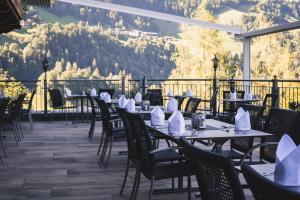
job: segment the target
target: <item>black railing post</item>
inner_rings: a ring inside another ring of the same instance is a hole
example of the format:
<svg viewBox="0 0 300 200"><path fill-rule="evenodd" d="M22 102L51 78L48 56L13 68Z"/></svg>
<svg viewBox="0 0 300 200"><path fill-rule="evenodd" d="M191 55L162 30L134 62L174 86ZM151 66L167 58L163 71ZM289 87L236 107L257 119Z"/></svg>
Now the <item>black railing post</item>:
<svg viewBox="0 0 300 200"><path fill-rule="evenodd" d="M125 87L126 89L125 84L125 78L127 77L123 76L122 77L121 81L122 91L122 95L125 95Z"/></svg>
<svg viewBox="0 0 300 200"><path fill-rule="evenodd" d="M146 94L147 82L145 75L142 80L142 94Z"/></svg>
<svg viewBox="0 0 300 200"><path fill-rule="evenodd" d="M213 64L214 73L213 82L213 93L212 98L215 98L211 100L212 113L214 118L216 117L217 113L217 95L213 95L216 94L218 91L217 76L216 74L219 63L219 60L215 54L215 56L213 60L212 58Z"/></svg>
<svg viewBox="0 0 300 200"><path fill-rule="evenodd" d="M234 92L235 90L235 84L234 77L232 76L229 82L230 86L230 92Z"/></svg>
<svg viewBox="0 0 300 200"><path fill-rule="evenodd" d="M42 65L44 73L44 116L46 119L48 111L47 106L47 90L48 92L47 87L47 72L49 65L49 63L46 57L45 58L42 62Z"/></svg>
<svg viewBox="0 0 300 200"><path fill-rule="evenodd" d="M47 81L46 74L45 72L44 86L44 114L45 118L48 112L47 105Z"/></svg>
<svg viewBox="0 0 300 200"><path fill-rule="evenodd" d="M272 89L271 93L272 91L272 96L275 96L271 98L277 97L275 99L275 100L273 99L272 98L272 103L273 101L275 105L275 107L279 108L279 101L280 103L279 98L280 97L279 93L278 80L276 75L275 75L273 80L272 81ZM274 102L276 99L278 100L275 102Z"/></svg>

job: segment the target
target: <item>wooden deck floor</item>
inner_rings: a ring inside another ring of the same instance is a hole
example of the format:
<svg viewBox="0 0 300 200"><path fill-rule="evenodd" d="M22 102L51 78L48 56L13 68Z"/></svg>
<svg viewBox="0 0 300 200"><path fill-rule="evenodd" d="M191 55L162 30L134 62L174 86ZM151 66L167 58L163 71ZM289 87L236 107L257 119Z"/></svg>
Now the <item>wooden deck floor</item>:
<svg viewBox="0 0 300 200"><path fill-rule="evenodd" d="M8 157L4 159L5 164L0 164L0 200L67 200L122 200L129 199L131 188L133 182L134 168L130 172L130 178L124 192L123 196L119 196L119 192L125 171L126 156L117 154L121 150L126 150L126 142L116 142L112 154L110 163L107 169L103 169L103 165L99 163L96 154L100 133L100 128L95 132L96 136L91 144L88 140L87 135L89 124L70 124L66 125L62 122L36 122L33 130L29 129L27 124L22 124L25 137L17 147L10 133L5 134L8 136L6 140ZM174 194L154 195L153 199L167 200L174 199L187 199L187 193L178 193ZM147 199L150 182L143 178L137 199ZM165 187L170 186L170 181L157 181L155 187ZM252 199L250 192L246 190L247 199Z"/></svg>

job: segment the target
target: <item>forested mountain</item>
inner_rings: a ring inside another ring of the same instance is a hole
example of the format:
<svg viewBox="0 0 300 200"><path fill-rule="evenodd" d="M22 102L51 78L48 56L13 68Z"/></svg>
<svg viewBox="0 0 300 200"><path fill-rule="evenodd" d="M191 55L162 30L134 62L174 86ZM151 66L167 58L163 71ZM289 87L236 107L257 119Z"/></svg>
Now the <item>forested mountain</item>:
<svg viewBox="0 0 300 200"><path fill-rule="evenodd" d="M211 60L216 53L221 59L220 77L228 77L232 75L241 77L242 50L241 41L237 41L225 33L183 25L175 24L132 15L79 6L58 2L49 9L27 7L26 26L21 30L0 36L0 68L4 69L17 79L37 79L42 72L41 61L45 56L49 57L53 78L93 78L117 75L121 72L131 74L133 78L140 78L145 75L150 78L166 78L170 77L189 78L211 78L212 73ZM109 2L138 7L225 24L239 26L247 30L253 30L300 19L300 2L287 0L166 0L104 0ZM293 31L254 39L252 43L252 74L254 78L270 78L275 74L282 78L300 78L299 50L300 44L300 35L298 31ZM60 73L65 75L59 77Z"/></svg>

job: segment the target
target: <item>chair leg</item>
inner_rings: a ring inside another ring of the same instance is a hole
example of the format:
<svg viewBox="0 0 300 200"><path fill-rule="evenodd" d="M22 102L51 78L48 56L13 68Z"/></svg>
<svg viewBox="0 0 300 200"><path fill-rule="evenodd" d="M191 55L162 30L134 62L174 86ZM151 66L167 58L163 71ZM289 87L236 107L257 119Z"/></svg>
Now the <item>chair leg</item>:
<svg viewBox="0 0 300 200"><path fill-rule="evenodd" d="M0 140L3 151L3 152L5 156L6 158L7 156L6 149L5 148L2 136L2 131L0 128Z"/></svg>
<svg viewBox="0 0 300 200"><path fill-rule="evenodd" d="M0 160L3 165L4 163L3 159L0 153Z"/></svg>
<svg viewBox="0 0 300 200"><path fill-rule="evenodd" d="M127 161L125 174L121 189L120 193L118 194L121 195L122 195L124 188L126 184L128 173L129 169L129 165L130 161L128 157L127 160Z"/></svg>
<svg viewBox="0 0 300 200"><path fill-rule="evenodd" d="M188 186L188 200L191 200L191 176L188 176L187 178L188 184L187 182Z"/></svg>
<svg viewBox="0 0 300 200"><path fill-rule="evenodd" d="M136 200L137 195L138 193L140 181L140 176L141 174L139 165L137 162L136 167L136 171L134 183L130 198L130 200Z"/></svg>
<svg viewBox="0 0 300 200"><path fill-rule="evenodd" d="M104 142L101 155L100 154L100 159L102 163L105 157L106 152L108 143L108 137L106 136L105 135Z"/></svg>
<svg viewBox="0 0 300 200"><path fill-rule="evenodd" d="M99 146L97 153L98 156L100 153L101 147L103 142L104 136L104 132L102 132L102 134Z"/></svg>
<svg viewBox="0 0 300 200"><path fill-rule="evenodd" d="M12 123L13 129L15 140L18 146L18 144L19 140L17 131L15 123L14 119Z"/></svg>
<svg viewBox="0 0 300 200"><path fill-rule="evenodd" d="M105 163L105 168L104 166L105 170L107 166L109 161L112 149L113 141L113 137L110 137L109 141L110 145L109 143L110 146L108 154L107 159Z"/></svg>
<svg viewBox="0 0 300 200"><path fill-rule="evenodd" d="M95 120L92 120L91 125L89 132L88 138L89 136L90 141L92 141L93 135L94 137L95 123L96 123Z"/></svg>
<svg viewBox="0 0 300 200"><path fill-rule="evenodd" d="M28 116L31 129L33 129L33 121L31 111L29 111Z"/></svg>
<svg viewBox="0 0 300 200"><path fill-rule="evenodd" d="M17 124L20 131L21 137L24 138L24 137L21 126L20 116L17 120Z"/></svg>
<svg viewBox="0 0 300 200"><path fill-rule="evenodd" d="M153 191L154 181L154 176L152 176L151 179L150 189L149 196L149 200L153 199L152 198Z"/></svg>

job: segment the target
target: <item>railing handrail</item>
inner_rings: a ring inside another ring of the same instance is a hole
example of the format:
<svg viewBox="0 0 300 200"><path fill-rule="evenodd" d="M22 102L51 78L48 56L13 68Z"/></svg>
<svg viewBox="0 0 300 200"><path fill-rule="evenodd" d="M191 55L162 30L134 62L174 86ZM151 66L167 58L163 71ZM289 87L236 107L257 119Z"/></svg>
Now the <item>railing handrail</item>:
<svg viewBox="0 0 300 200"><path fill-rule="evenodd" d="M121 80L117 79L72 79L66 80L57 79L53 80L49 80L49 81L54 82L72 82L87 81L98 81L102 82L107 81L119 82Z"/></svg>

